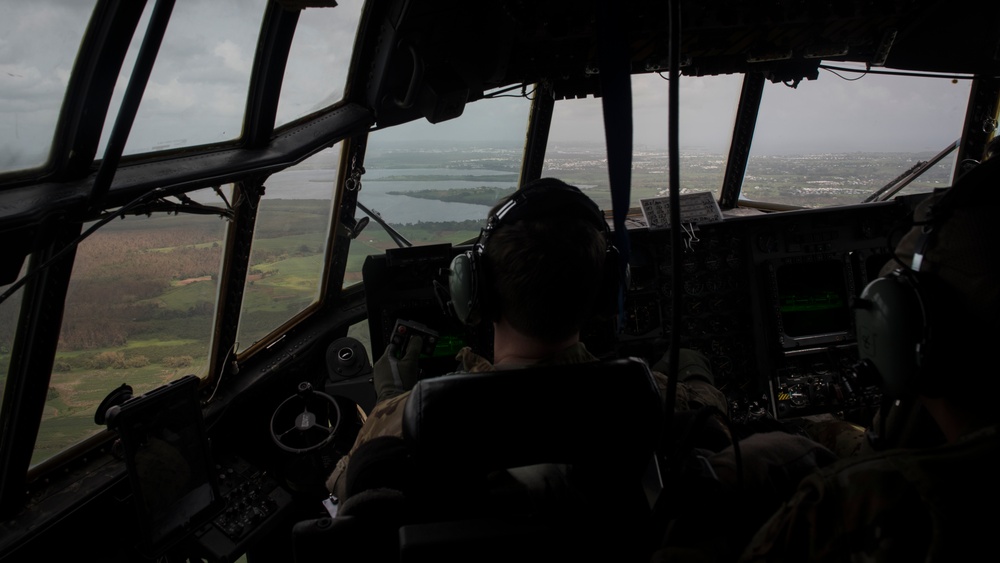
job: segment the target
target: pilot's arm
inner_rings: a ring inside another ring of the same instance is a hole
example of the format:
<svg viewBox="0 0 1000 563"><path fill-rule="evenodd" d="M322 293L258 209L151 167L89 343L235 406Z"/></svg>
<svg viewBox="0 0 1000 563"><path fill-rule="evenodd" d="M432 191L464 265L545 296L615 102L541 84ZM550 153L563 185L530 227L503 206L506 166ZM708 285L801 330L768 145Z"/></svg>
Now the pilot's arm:
<svg viewBox="0 0 1000 563"><path fill-rule="evenodd" d="M413 335L408 339L405 349L400 357L398 345L392 341L387 347L384 354L377 360L373 367L373 377L376 394L376 404L411 390L419 379L420 371L418 361L424 341L420 335Z"/></svg>
<svg viewBox="0 0 1000 563"><path fill-rule="evenodd" d="M376 392L376 403L357 436L351 451L340 459L326 482L327 489L335 496L342 500L347 499L346 476L349 463L354 453L363 445L369 441L384 436L402 436L402 411L407 397L401 396L411 390L419 379L420 372L418 362L422 347L422 338L418 335L413 335L409 340L401 356L398 344L391 342L373 367L373 380Z"/></svg>

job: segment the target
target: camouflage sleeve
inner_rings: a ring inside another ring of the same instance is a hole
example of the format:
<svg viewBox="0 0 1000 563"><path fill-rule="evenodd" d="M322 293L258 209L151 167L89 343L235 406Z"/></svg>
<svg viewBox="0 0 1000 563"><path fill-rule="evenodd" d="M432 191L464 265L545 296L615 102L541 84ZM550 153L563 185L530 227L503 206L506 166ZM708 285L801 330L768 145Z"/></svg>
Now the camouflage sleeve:
<svg viewBox="0 0 1000 563"><path fill-rule="evenodd" d="M812 419L808 417L802 420L802 430L812 439L828 448L841 458L854 457L860 455L865 444L865 428L847 421L834 418L820 418Z"/></svg>
<svg viewBox="0 0 1000 563"><path fill-rule="evenodd" d="M716 406L723 414L728 414L728 402L724 394L709 382L699 379L678 382L675 400L675 410L680 411L696 410L703 406ZM652 374L659 390L661 397L665 402L667 398L668 377L660 372L653 370Z"/></svg>
<svg viewBox="0 0 1000 563"><path fill-rule="evenodd" d="M812 476L805 479L792 497L778 509L772 517L759 529L743 552L740 561L745 563L758 561L783 562L817 561L830 558L833 554L835 524L824 521L822 481Z"/></svg>
<svg viewBox="0 0 1000 563"><path fill-rule="evenodd" d="M341 458L326 481L326 487L333 494L343 500L345 495L345 476L351 455L363 444L375 438L383 436L402 436L402 424L403 412L409 392L383 401L377 404L368 416L358 434L350 452Z"/></svg>
<svg viewBox="0 0 1000 563"><path fill-rule="evenodd" d="M708 358L696 350L687 348L679 348L678 353L678 381L675 407L677 411L696 410L704 406L713 406L728 415L728 401L724 393L715 386L715 379ZM665 401L668 378L665 374L670 372L669 359L669 353L665 353L661 359L652 365L651 370L662 395Z"/></svg>
<svg viewBox="0 0 1000 563"><path fill-rule="evenodd" d="M339 499L345 498L345 479L347 464L349 460L350 453L341 457L338 461L334 469L328 477L325 484L328 491Z"/></svg>
<svg viewBox="0 0 1000 563"><path fill-rule="evenodd" d="M741 561L846 561L925 560L934 540L933 517L925 505L925 476L899 470L911 465L903 454L888 453L884 455L841 460L827 470L822 470L805 478L791 499L783 505L755 535L744 551Z"/></svg>

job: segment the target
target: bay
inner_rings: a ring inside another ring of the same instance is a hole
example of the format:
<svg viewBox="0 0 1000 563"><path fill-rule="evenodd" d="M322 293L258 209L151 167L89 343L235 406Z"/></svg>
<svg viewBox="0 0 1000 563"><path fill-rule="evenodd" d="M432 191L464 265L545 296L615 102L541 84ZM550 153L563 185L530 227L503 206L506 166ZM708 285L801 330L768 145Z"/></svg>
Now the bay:
<svg viewBox="0 0 1000 563"><path fill-rule="evenodd" d="M423 168L419 169L387 169L367 171L362 178L359 201L392 225L410 224L422 221L429 222L475 220L485 220L491 206L433 200L390 193L395 192L413 192L429 190L467 189L485 186L498 188L498 191L514 187L515 182L478 181L464 179L469 176L485 176L510 175L509 171L470 169ZM336 169L288 169L272 176L266 183L265 197L277 199L331 199L333 195L333 184L336 177ZM464 178L453 180L441 180L448 175ZM411 179L416 176L428 176L428 181ZM393 181L392 177L405 177L410 179ZM356 216L362 217L365 213L359 209Z"/></svg>

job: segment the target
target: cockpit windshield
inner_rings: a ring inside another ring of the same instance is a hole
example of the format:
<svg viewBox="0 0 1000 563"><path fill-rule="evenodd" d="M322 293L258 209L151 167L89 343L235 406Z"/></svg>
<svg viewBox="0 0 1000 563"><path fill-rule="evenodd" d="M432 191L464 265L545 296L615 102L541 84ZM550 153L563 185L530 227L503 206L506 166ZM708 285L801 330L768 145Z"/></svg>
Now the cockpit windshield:
<svg viewBox="0 0 1000 563"><path fill-rule="evenodd" d="M360 281L364 258L402 244L375 223L386 222L405 240L402 245L458 244L472 240L478 235L491 207L502 197L511 193L517 186L521 165L521 148L524 141L531 102L526 97L512 96L483 100L467 106L461 120L443 122L433 126L422 120L370 134L358 202L357 220L369 214L376 219L352 242L350 260L343 285L348 286Z"/></svg>
<svg viewBox="0 0 1000 563"><path fill-rule="evenodd" d="M61 106L78 49L96 0L72 2L62 2L47 0L42 2L26 2L6 1L1 4L5 16L0 19L0 70L0 139L0 173L36 167L41 165L47 160Z"/></svg>
<svg viewBox="0 0 1000 563"><path fill-rule="evenodd" d="M846 64L822 64L815 80L765 82L752 136L738 143L745 155L732 152L734 126L746 84L742 73L679 77L680 193L708 192L718 200L728 173L740 175L739 202L750 207L776 204L793 209L864 203L896 184L890 194L924 192L950 183L971 86L968 76L888 72ZM60 430L76 411L90 411L97 394L85 400L90 383L128 371L140 386L154 386L181 370L207 374L214 318L226 238L225 225L215 218L154 216L110 225L80 246L52 377L52 398L44 415L34 462L44 459L96 429L70 433ZM366 139L353 224L338 226L351 234L347 266L340 288L360 283L366 258L400 246L468 243L476 238L491 207L520 182L532 103L542 90L528 84L497 89L465 105L460 115L432 124L423 118L389 127L375 126ZM268 23L268 1L230 2L176 2L124 148L125 159L208 145L236 147L246 125L261 26ZM330 273L328 266L343 143L338 143L284 170L270 173L260 197L234 345L225 354L238 355L273 337L320 302ZM0 174L45 166L76 57L95 3L6 3L7 16L0 24L6 47L0 50ZM278 132L343 101L363 0L341 0L326 7L298 11L273 117ZM605 210L611 209L602 97L577 95L555 99L541 167L543 176L556 176L582 188ZM665 71L634 74L631 82L633 141L630 209L637 214L643 199L665 197L669 191L669 80ZM156 4L148 3L140 16L116 81L94 159L103 159ZM17 321L16 298L0 308L0 358L6 367ZM133 288L110 299L94 295L108 279L130 279ZM167 256L176 268L159 271L154 265ZM745 170L734 170L733 155L745 158ZM240 190L227 183L224 189L240 202ZM207 327L194 335L186 326Z"/></svg>
<svg viewBox="0 0 1000 563"><path fill-rule="evenodd" d="M971 84L969 77L885 74L856 65L834 64L822 66L817 79L796 84L766 83L741 195L744 200L774 202L805 207L824 207L862 203L869 196L918 164L929 161L945 149L954 145L961 135ZM899 193L922 193L950 184L957 151L952 151Z"/></svg>
<svg viewBox="0 0 1000 563"><path fill-rule="evenodd" d="M241 135L253 60L265 0L247 0L245 9L233 10L230 2L212 3L176 2L124 151L125 155L199 145L233 141ZM102 158L136 61L155 3L148 3L131 44L116 85L115 94L104 128L97 157Z"/></svg>
<svg viewBox="0 0 1000 563"><path fill-rule="evenodd" d="M861 426L888 402L861 352L869 339L856 305L890 268L909 265L895 246L921 217L930 192L950 190L989 204L986 193L963 187L997 171L986 157L997 146L1000 99L1000 1L809 2L496 0L0 0L0 541L0 559L70 560L104 555L112 563L136 560L143 544L133 510L162 485L145 460L165 460L164 498L225 500L191 505L228 508L202 526L185 507L151 535L171 539L162 560L285 560L306 553L295 546L299 517L349 512L334 473L391 414L415 381L461 370L566 360L638 358L677 383L673 353L684 348L704 355L730 421L756 430L827 416ZM523 191L496 220L511 234L489 237L490 252L471 252L497 203L540 177L576 186L602 210L560 188ZM144 400L184 382L182 433ZM213 457L200 485L189 490L179 450L196 442ZM670 417L684 401L680 394L657 395L645 377L643 400ZM552 220L532 235L538 262L507 250L530 250L516 221ZM546 280L508 287L503 275L527 264ZM169 444L161 457L139 455L128 435L147 445ZM669 478L675 439L655 443ZM569 322L536 327L524 309ZM325 537L310 533L318 559L333 553ZM60 540L69 528L91 539L87 547ZM140 414L134 434L115 410ZM553 295L576 296L552 313ZM589 226L610 225L603 240ZM926 337L899 345L927 348Z"/></svg>

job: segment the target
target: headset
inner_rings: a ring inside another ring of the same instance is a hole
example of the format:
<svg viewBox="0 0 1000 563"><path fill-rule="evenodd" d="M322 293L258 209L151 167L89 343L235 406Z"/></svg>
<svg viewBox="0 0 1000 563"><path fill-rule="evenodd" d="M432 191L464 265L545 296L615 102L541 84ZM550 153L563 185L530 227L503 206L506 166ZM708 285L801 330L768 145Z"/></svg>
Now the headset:
<svg viewBox="0 0 1000 563"><path fill-rule="evenodd" d="M484 262L484 254L490 237L503 226L527 218L543 219L548 216L577 217L593 226L603 233L607 248L601 290L599 298L607 297L617 305L618 295L621 289L619 266L619 252L612 242L611 232L603 211L580 189L553 178L543 178L530 182L519 189L489 217L472 249L458 254L452 260L448 270L448 308L453 315L464 324L474 326L483 320L497 320L500 312L495 308L496 297L492 295L490 277Z"/></svg>
<svg viewBox="0 0 1000 563"><path fill-rule="evenodd" d="M914 225L920 227L914 246L912 262L868 283L854 303L855 324L860 362L856 367L859 376L878 375L886 394L895 399L909 398L917 395L938 396L944 391L944 378L934 376L941 368L943 359L947 354L940 335L935 335L934 328L940 326L942 318L950 314L951 294L935 276L924 271L925 256L932 247L939 231L956 207L968 205L979 189L1000 189L993 181L1000 170L1000 157L983 163L966 173L949 190L929 196L937 200L929 203L926 222Z"/></svg>

